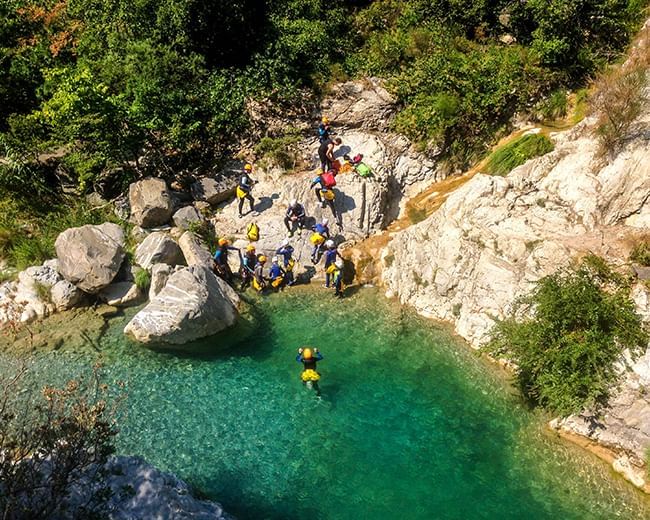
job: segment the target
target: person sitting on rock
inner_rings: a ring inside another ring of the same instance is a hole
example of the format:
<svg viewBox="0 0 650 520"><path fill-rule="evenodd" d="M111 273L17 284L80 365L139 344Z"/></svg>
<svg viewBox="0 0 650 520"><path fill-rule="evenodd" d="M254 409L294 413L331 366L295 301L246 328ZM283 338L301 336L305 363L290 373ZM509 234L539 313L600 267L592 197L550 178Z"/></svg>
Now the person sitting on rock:
<svg viewBox="0 0 650 520"><path fill-rule="evenodd" d="M269 277L270 283L273 288L277 290L282 287L286 280L286 273L284 269L279 265L279 257L275 255L272 259L272 264L269 271Z"/></svg>
<svg viewBox="0 0 650 520"><path fill-rule="evenodd" d="M262 255L259 255L257 261L254 271L253 275L252 284L253 288L259 293L263 292L266 287L267 280L264 276L264 266L266 262L266 256Z"/></svg>
<svg viewBox="0 0 650 520"><path fill-rule="evenodd" d="M305 226L306 213L303 205L299 203L296 199L293 199L288 206L284 220L284 223L289 233L289 237L292 237L297 227L300 235Z"/></svg>
<svg viewBox="0 0 650 520"><path fill-rule="evenodd" d="M311 349L307 347L298 349L298 354L296 357L296 361L303 364L303 371L301 374L301 380L305 385L310 381L317 394L320 397L320 389L317 381L320 379L320 375L317 371L317 362L323 360L324 358L317 348Z"/></svg>
<svg viewBox="0 0 650 520"><path fill-rule="evenodd" d="M288 286L294 285L295 281L294 276L293 269L295 265L295 261L293 257L294 248L289 244L289 239L285 239L282 243L280 247L276 250L276 254L282 256L283 260L283 266L285 273L285 279Z"/></svg>
<svg viewBox="0 0 650 520"><path fill-rule="evenodd" d="M252 165L249 163L245 164L243 173L236 191L237 196L239 201L238 206L238 212L239 218L243 218L243 209L244 201L248 199L250 206L250 213L256 215L254 208L254 199L251 193L253 185L257 182L250 177L250 173L252 172Z"/></svg>
<svg viewBox="0 0 650 520"><path fill-rule="evenodd" d="M330 139L331 136L336 134L331 129L330 122L329 118L324 116L321 121L318 128L318 134L319 142L322 143Z"/></svg>
<svg viewBox="0 0 650 520"><path fill-rule="evenodd" d="M220 238L218 242L218 247L213 257L214 263L214 270L216 274L227 282L231 283L233 274L229 265L228 258L228 251L237 251L241 260L241 253L239 249L231 246L229 241L224 238Z"/></svg>
<svg viewBox="0 0 650 520"><path fill-rule="evenodd" d="M341 145L342 141L340 137L337 137L333 139L329 138L321 143L318 150L318 153L321 164L321 168L323 173L331 170L334 160L334 148Z"/></svg>
<svg viewBox="0 0 650 520"><path fill-rule="evenodd" d="M255 246L251 244L246 247L246 251L243 257L240 273L241 279L241 285L240 289L243 291L250 285L253 278L254 272L255 267L257 263L257 258Z"/></svg>

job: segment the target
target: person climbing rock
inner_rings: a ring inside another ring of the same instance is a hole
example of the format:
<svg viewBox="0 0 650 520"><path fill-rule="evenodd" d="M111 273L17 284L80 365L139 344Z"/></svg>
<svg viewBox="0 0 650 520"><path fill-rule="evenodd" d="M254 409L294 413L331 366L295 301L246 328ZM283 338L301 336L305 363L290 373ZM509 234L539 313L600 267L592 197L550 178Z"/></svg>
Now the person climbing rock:
<svg viewBox="0 0 650 520"><path fill-rule="evenodd" d="M332 279L333 285L335 289L335 296L339 298L343 298L343 281L342 283L344 263L343 260L339 258L339 259L329 266L326 271L326 275L330 275Z"/></svg>
<svg viewBox="0 0 650 520"><path fill-rule="evenodd" d="M276 250L276 254L282 256L283 260L283 267L285 271L285 279L288 286L291 286L295 284L295 282L293 270L295 265L295 261L293 257L294 248L289 244L289 239L285 239L282 243L280 247Z"/></svg>
<svg viewBox="0 0 650 520"><path fill-rule="evenodd" d="M243 207L245 199L249 201L250 211L253 215L257 214L254 210L254 199L251 193L253 185L257 182L250 177L253 168L251 163L245 164L243 173L236 191L237 196L239 200L238 207L238 212L239 218L243 218Z"/></svg>
<svg viewBox="0 0 650 520"><path fill-rule="evenodd" d="M222 237L218 242L218 247L213 257L215 274L225 280L226 282L231 283L233 275L228 262L228 251L237 251L241 259L241 253L239 249L231 246L229 241Z"/></svg>
<svg viewBox="0 0 650 520"><path fill-rule="evenodd" d="M259 255L255 266L253 275L252 284L253 288L259 293L263 292L265 289L267 280L264 276L264 266L266 262L267 258L263 255Z"/></svg>
<svg viewBox="0 0 650 520"><path fill-rule="evenodd" d="M337 137L333 139L328 139L322 142L318 150L319 160L320 158L322 172L326 172L332 169L334 158L334 148L341 145L342 141L340 137Z"/></svg>
<svg viewBox="0 0 650 520"><path fill-rule="evenodd" d="M325 282L324 287L329 289L330 285L331 274L327 269L332 265L334 265L339 255L334 241L330 239L325 242L326 250L324 254L325 262L324 269L325 267Z"/></svg>
<svg viewBox="0 0 650 520"><path fill-rule="evenodd" d="M305 225L306 216L304 207L295 199L293 199L288 206L284 220L284 223L289 233L289 237L292 237L296 229L298 229L300 234Z"/></svg>
<svg viewBox="0 0 650 520"><path fill-rule="evenodd" d="M330 121L328 117L323 116L322 120L318 127L318 134L319 142L322 143L330 139L331 136L336 134L332 130L330 125Z"/></svg>
<svg viewBox="0 0 650 520"><path fill-rule="evenodd" d="M311 255L312 264L316 264L319 262L323 252L323 243L330 238L330 233L328 225L329 221L326 217L321 223L318 223L312 227L312 234L310 238L313 247Z"/></svg>
<svg viewBox="0 0 650 520"><path fill-rule="evenodd" d="M324 358L317 348L312 349L308 347L298 349L298 354L296 357L296 361L303 364L303 370L301 374L301 380L306 386L309 382L316 391L317 396L320 396L320 389L318 383L320 375L317 371L317 362L323 360Z"/></svg>
<svg viewBox="0 0 650 520"><path fill-rule="evenodd" d="M253 278L254 272L255 267L257 263L257 258L255 246L251 245L246 246L246 251L243 257L240 272L241 280L241 284L240 289L243 291L250 285Z"/></svg>
<svg viewBox="0 0 650 520"><path fill-rule="evenodd" d="M271 286L276 290L281 289L285 282L285 277L286 273L284 269L279 265L279 257L275 255L272 259L272 264L270 268L269 274L269 278Z"/></svg>

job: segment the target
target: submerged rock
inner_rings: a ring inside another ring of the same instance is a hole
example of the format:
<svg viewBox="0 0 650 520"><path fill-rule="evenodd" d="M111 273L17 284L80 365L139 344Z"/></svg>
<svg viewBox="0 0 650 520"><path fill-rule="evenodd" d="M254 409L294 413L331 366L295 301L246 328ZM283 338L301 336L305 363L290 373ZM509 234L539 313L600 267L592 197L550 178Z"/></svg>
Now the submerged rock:
<svg viewBox="0 0 650 520"><path fill-rule="evenodd" d="M197 265L179 269L169 277L164 287L147 306L135 315L123 331L143 343L153 343L179 345L207 336L215 334L235 324L238 314L239 297L224 281L216 277L209 268Z"/></svg>
<svg viewBox="0 0 650 520"><path fill-rule="evenodd" d="M131 214L131 218L133 223L144 228L149 228L165 224L169 221L173 211L173 202L168 189L164 180L156 178L148 178L129 185L129 199Z"/></svg>
<svg viewBox="0 0 650 520"><path fill-rule="evenodd" d="M96 293L111 283L119 271L125 256L125 240L123 232L120 226L110 223L106 223L97 226L89 225L76 228L71 228L59 234L55 243L59 272L64 278L82 290L89 293Z"/></svg>

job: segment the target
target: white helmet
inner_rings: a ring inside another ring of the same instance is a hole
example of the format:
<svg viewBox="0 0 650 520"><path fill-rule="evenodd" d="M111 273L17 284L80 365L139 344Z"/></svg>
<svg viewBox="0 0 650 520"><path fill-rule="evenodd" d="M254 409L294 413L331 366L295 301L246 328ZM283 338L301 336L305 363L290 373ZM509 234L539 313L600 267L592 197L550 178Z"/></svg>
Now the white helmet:
<svg viewBox="0 0 650 520"><path fill-rule="evenodd" d="M343 260L339 259L335 262L335 266L339 269L342 269L344 267L344 263Z"/></svg>
<svg viewBox="0 0 650 520"><path fill-rule="evenodd" d="M289 238L286 238L282 241L281 246L281 247L285 247L289 245L290 241Z"/></svg>
<svg viewBox="0 0 650 520"><path fill-rule="evenodd" d="M327 226L329 222L329 219L327 218L323 218L322 223L322 225Z"/></svg>
<svg viewBox="0 0 650 520"><path fill-rule="evenodd" d="M325 242L325 246L328 248L334 248L335 246L334 241L330 239Z"/></svg>
<svg viewBox="0 0 650 520"><path fill-rule="evenodd" d="M292 199L290 202L289 206L292 208L296 207L298 203L297 199Z"/></svg>
<svg viewBox="0 0 650 520"><path fill-rule="evenodd" d="M278 261L278 257L277 256L273 256L272 258L272 262L275 263L279 262Z"/></svg>

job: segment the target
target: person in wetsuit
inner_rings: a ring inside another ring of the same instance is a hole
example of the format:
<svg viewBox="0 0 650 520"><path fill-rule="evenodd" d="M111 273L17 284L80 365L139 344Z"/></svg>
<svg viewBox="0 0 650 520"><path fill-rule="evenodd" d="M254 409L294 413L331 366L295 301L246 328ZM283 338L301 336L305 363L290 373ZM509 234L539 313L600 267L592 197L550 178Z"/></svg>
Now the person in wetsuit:
<svg viewBox="0 0 650 520"><path fill-rule="evenodd" d="M332 164L334 160L334 148L342 144L342 141L340 137L337 137L333 139L328 139L322 142L319 147L318 152L319 157L321 164L321 168L323 173L332 169Z"/></svg>
<svg viewBox="0 0 650 520"><path fill-rule="evenodd" d="M323 356L316 347L312 350L311 348L299 348L297 358L296 356L296 361L303 364L303 373L300 375L304 385L308 382L304 375L307 371L312 371L318 375L316 379L311 378L312 385L315 390L317 395L320 396L320 389L318 383L320 376L317 372L317 362L323 360Z"/></svg>

